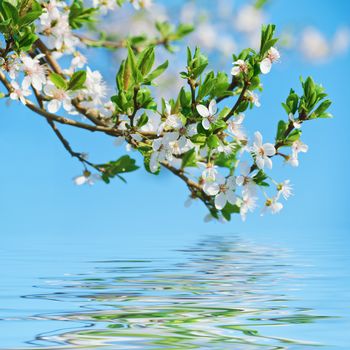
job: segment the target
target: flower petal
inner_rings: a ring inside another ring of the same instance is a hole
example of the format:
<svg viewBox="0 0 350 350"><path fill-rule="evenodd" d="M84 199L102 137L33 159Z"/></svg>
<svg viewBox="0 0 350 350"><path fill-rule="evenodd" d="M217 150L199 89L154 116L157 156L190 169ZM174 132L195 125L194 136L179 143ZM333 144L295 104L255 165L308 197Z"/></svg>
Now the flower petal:
<svg viewBox="0 0 350 350"><path fill-rule="evenodd" d="M52 100L48 103L48 104L47 108L50 113L55 113L60 109L61 105L61 101L57 100L58 99L54 99Z"/></svg>
<svg viewBox="0 0 350 350"><path fill-rule="evenodd" d="M272 169L272 160L268 157L264 157L264 162L267 168Z"/></svg>
<svg viewBox="0 0 350 350"><path fill-rule="evenodd" d="M237 198L234 192L233 191L229 191L227 192L226 193L227 200L230 204L234 205L236 204Z"/></svg>
<svg viewBox="0 0 350 350"><path fill-rule="evenodd" d="M227 199L225 194L221 192L217 196L216 194L215 201L215 205L216 209L221 210L224 208L227 202Z"/></svg>
<svg viewBox="0 0 350 350"><path fill-rule="evenodd" d="M263 146L264 151L267 156L272 156L276 154L276 150L274 145L270 143L265 143Z"/></svg>
<svg viewBox="0 0 350 350"><path fill-rule="evenodd" d="M203 105L197 105L196 108L198 112L202 117L206 118L210 116L210 115L209 111L207 107Z"/></svg>
<svg viewBox="0 0 350 350"><path fill-rule="evenodd" d="M202 125L205 130L208 130L210 127L210 123L208 119L206 118L205 117L202 121Z"/></svg>
<svg viewBox="0 0 350 350"><path fill-rule="evenodd" d="M257 156L256 159L256 163L259 169L263 169L265 164L265 162L263 158L259 156Z"/></svg>
<svg viewBox="0 0 350 350"><path fill-rule="evenodd" d="M209 195L213 196L218 194L219 190L219 185L215 182L207 182L203 187L204 192L208 194Z"/></svg>
<svg viewBox="0 0 350 350"><path fill-rule="evenodd" d="M258 131L257 131L254 133L255 139L254 143L259 147L262 147L262 136L260 132Z"/></svg>
<svg viewBox="0 0 350 350"><path fill-rule="evenodd" d="M270 59L269 58L265 58L265 59L261 61L260 65L260 69L262 74L266 74L270 72L272 65L272 63Z"/></svg>
<svg viewBox="0 0 350 350"><path fill-rule="evenodd" d="M215 100L214 99L212 100L211 101L209 105L209 112L211 116L212 114L212 116L216 114L217 112L217 104Z"/></svg>

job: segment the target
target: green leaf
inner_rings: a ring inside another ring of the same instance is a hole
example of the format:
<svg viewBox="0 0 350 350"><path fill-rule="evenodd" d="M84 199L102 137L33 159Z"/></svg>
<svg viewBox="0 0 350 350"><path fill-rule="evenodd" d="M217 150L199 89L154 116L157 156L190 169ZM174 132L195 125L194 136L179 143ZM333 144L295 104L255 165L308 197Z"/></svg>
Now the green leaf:
<svg viewBox="0 0 350 350"><path fill-rule="evenodd" d="M162 64L160 65L154 70L146 77L145 82L150 82L150 83L159 76L167 69L168 65L168 60Z"/></svg>
<svg viewBox="0 0 350 350"><path fill-rule="evenodd" d="M276 137L276 141L282 140L284 139L284 135L287 129L288 125L285 121L281 120L280 120L278 124Z"/></svg>
<svg viewBox="0 0 350 350"><path fill-rule="evenodd" d="M68 85L67 84L66 80L59 74L55 73L52 72L49 77L52 82L53 82L56 87L63 90L67 90Z"/></svg>
<svg viewBox="0 0 350 350"><path fill-rule="evenodd" d="M27 26L34 22L37 19L41 16L42 12L43 11L31 11L24 16L20 18L19 23L20 26Z"/></svg>
<svg viewBox="0 0 350 350"><path fill-rule="evenodd" d="M92 8L84 8L84 4L82 0L74 0L70 8L69 17L69 23L72 28L72 29L76 29L80 28L85 24L94 22L94 18L93 17L97 10L98 9Z"/></svg>
<svg viewBox="0 0 350 350"><path fill-rule="evenodd" d="M300 129L295 129L290 133L284 142L284 145L287 146L291 146L295 141L299 140L302 132Z"/></svg>
<svg viewBox="0 0 350 350"><path fill-rule="evenodd" d="M192 149L188 151L183 155L182 159L182 163L181 168L183 169L187 167L196 167L196 150L197 149L193 148Z"/></svg>
<svg viewBox="0 0 350 350"><path fill-rule="evenodd" d="M269 184L264 181L268 178L268 177L263 170L259 170L257 174L253 177L253 180L257 185L262 186L269 186Z"/></svg>
<svg viewBox="0 0 350 350"><path fill-rule="evenodd" d="M233 152L231 153L226 155L225 153L220 153L215 160L215 164L220 167L225 167L231 169L232 169L236 161L236 156L235 152Z"/></svg>
<svg viewBox="0 0 350 350"><path fill-rule="evenodd" d="M86 71L81 71L83 70L79 71L78 71L73 74L68 84L68 90L72 90L73 91L82 89L86 80Z"/></svg>
<svg viewBox="0 0 350 350"><path fill-rule="evenodd" d="M127 155L120 157L118 160L109 162L109 163L98 165L95 167L98 169L102 172L102 179L107 183L109 183L111 178L113 178L116 176L125 182L124 178L119 175L121 174L131 172L136 170L139 168L136 164L136 161Z"/></svg>
<svg viewBox="0 0 350 350"><path fill-rule="evenodd" d="M141 128L143 126L147 124L149 118L148 117L146 113L144 113L138 118L137 123L137 127Z"/></svg>
<svg viewBox="0 0 350 350"><path fill-rule="evenodd" d="M333 118L333 115L330 113L324 112L326 113L323 113L319 115L318 114L318 118L326 118L324 119L329 118Z"/></svg>
<svg viewBox="0 0 350 350"><path fill-rule="evenodd" d="M238 205L233 205L229 203L228 202L222 211L221 209L221 212L224 218L228 221L232 220L231 219L231 215L233 214L237 214L240 213L240 207L236 206Z"/></svg>
<svg viewBox="0 0 350 350"><path fill-rule="evenodd" d="M194 31L194 26L190 24L185 24L181 23L177 28L176 33L178 39L180 39Z"/></svg>
<svg viewBox="0 0 350 350"><path fill-rule="evenodd" d="M135 85L141 82L143 78L141 73L138 67L136 57L130 45L128 45L128 56L127 61L129 62L131 70L131 73L133 77Z"/></svg>
<svg viewBox="0 0 350 350"><path fill-rule="evenodd" d="M141 54L139 55L137 63L138 63L138 67L141 72L143 76L147 75L151 70L154 64L155 58L155 52L154 47L150 47L144 50L143 50Z"/></svg>
<svg viewBox="0 0 350 350"><path fill-rule="evenodd" d="M0 3L3 11L2 10L3 14L7 17L4 19L9 19L13 22L11 23L17 24L19 20L19 14L17 8L9 2L7 1L3 1Z"/></svg>
<svg viewBox="0 0 350 350"><path fill-rule="evenodd" d="M316 117L318 117L323 114L324 114L325 111L329 108L332 103L330 100L326 100L322 102L317 108L314 112L316 115Z"/></svg>
<svg viewBox="0 0 350 350"><path fill-rule="evenodd" d="M207 144L209 148L213 149L216 148L220 145L220 141L217 135L210 135L207 140Z"/></svg>

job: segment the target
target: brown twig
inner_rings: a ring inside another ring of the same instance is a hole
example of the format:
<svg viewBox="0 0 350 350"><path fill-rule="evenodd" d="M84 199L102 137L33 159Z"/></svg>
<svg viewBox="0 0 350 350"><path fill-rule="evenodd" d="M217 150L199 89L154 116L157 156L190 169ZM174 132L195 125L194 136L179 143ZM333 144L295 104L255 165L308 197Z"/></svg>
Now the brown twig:
<svg viewBox="0 0 350 350"><path fill-rule="evenodd" d="M243 86L242 90L235 104L230 111L226 116L224 119L225 123L226 122L231 118L229 117L233 116L238 107L245 97L245 94L249 86L249 81L245 81L244 85Z"/></svg>

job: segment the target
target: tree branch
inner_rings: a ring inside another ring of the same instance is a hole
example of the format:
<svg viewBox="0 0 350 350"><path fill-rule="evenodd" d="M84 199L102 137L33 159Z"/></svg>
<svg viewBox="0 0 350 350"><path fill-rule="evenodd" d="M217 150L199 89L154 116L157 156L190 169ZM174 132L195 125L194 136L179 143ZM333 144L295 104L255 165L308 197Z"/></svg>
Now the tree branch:
<svg viewBox="0 0 350 350"><path fill-rule="evenodd" d="M63 146L72 157L77 158L84 166L86 170L86 164L94 168L94 164L90 162L86 159L85 158L82 153L76 152L72 149L68 141L64 137L57 127L55 123L51 119L47 118L46 119L46 120L53 131L62 144ZM44 109L43 101L42 97L34 87L32 85L32 87L40 108Z"/></svg>
<svg viewBox="0 0 350 350"><path fill-rule="evenodd" d="M127 48L129 41L128 37L119 41L106 40L102 40L89 38L80 34L75 33L74 36L78 38L81 42L88 46L95 47L100 47L113 50L125 48ZM168 40L164 38L155 38L143 46L153 45L156 46L162 46L167 44ZM140 51L140 47L135 45L130 46L134 51L138 52Z"/></svg>
<svg viewBox="0 0 350 350"><path fill-rule="evenodd" d="M60 66L56 60L55 60L50 51L41 39L38 39L35 44L38 49L44 54L45 54L45 58L47 62L51 68L55 73L60 75L64 78L65 76ZM77 98L71 101L74 107L75 107L77 111L83 115L95 124L101 126L106 126L106 124L103 120L103 118L98 114L100 113L93 113L89 111L85 108L81 106L80 102Z"/></svg>
<svg viewBox="0 0 350 350"><path fill-rule="evenodd" d="M238 83L238 82L234 75L232 78L232 80L227 90L228 91L232 91L236 88ZM231 96L229 95L225 95L227 96L222 96L217 99L216 102L219 103L225 99Z"/></svg>
<svg viewBox="0 0 350 350"><path fill-rule="evenodd" d="M194 198L198 198L202 200L205 205L209 208L209 210L215 209L215 205L214 205L212 197L208 196L204 191L201 185L188 178L184 173L182 169L178 169L174 167L167 162L161 162L161 165L170 171L175 175L184 181L189 189Z"/></svg>
<svg viewBox="0 0 350 350"><path fill-rule="evenodd" d="M245 93L247 90L249 85L249 81L245 81L245 82L239 97L235 104L230 111L226 116L224 119L225 123L226 122L230 119L230 117L234 115L235 112L244 98L245 97Z"/></svg>

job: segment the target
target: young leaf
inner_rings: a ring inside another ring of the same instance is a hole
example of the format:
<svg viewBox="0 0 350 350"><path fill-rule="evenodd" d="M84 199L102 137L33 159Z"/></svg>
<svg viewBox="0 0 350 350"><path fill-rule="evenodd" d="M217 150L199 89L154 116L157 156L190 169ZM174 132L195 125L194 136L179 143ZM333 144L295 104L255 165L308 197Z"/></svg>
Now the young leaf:
<svg viewBox="0 0 350 350"><path fill-rule="evenodd" d="M72 90L73 91L81 89L84 87L84 84L86 80L86 71L76 71L72 76L68 84L68 90Z"/></svg>
<svg viewBox="0 0 350 350"><path fill-rule="evenodd" d="M181 168L183 169L187 167L195 167L196 165L196 149L194 148L192 148L183 155Z"/></svg>
<svg viewBox="0 0 350 350"><path fill-rule="evenodd" d="M52 82L53 82L56 87L63 90L67 90L68 85L67 84L66 80L60 75L52 72L49 77Z"/></svg>
<svg viewBox="0 0 350 350"><path fill-rule="evenodd" d="M145 82L149 82L150 83L159 76L167 69L168 65L168 60L162 64L160 65L154 70L149 74L145 80Z"/></svg>

